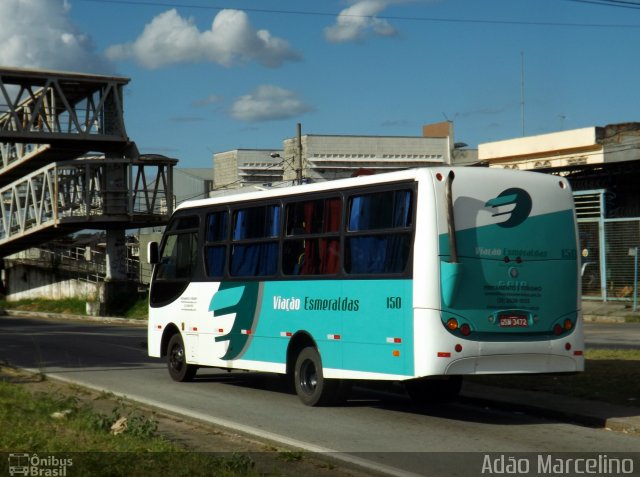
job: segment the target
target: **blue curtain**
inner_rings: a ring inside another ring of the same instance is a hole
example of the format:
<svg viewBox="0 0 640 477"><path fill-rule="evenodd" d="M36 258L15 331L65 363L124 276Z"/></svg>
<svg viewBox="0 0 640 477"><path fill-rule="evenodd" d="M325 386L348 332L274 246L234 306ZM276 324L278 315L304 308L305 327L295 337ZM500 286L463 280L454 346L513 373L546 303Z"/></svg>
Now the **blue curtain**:
<svg viewBox="0 0 640 477"><path fill-rule="evenodd" d="M206 259L207 275L210 277L219 277L223 276L224 272L225 256L225 248L224 244L219 246L211 246L207 247L206 252Z"/></svg>
<svg viewBox="0 0 640 477"><path fill-rule="evenodd" d="M347 268L347 272L354 274L377 273L400 273L404 271L407 263L409 246L408 248L409 234L382 234L380 235L364 236L352 237L347 240L347 255L348 259Z"/></svg>
<svg viewBox="0 0 640 477"><path fill-rule="evenodd" d="M243 209L236 212L233 230L233 240L253 239L275 237L279 236L280 214L280 207L276 205L271 206L266 206Z"/></svg>
<svg viewBox="0 0 640 477"><path fill-rule="evenodd" d="M231 275L238 276L264 276L276 274L277 269L278 257L278 243L268 242L270 243L244 244L235 245L233 248L231 264Z"/></svg>
<svg viewBox="0 0 640 477"><path fill-rule="evenodd" d="M346 267L348 273L356 274L375 273L400 273L405 270L410 248L409 244L410 236L407 232L396 232L389 230L389 233L379 233L368 235L348 237L346 244L347 260ZM376 193L352 197L349 220L349 232L388 229L407 229L411 224L411 190L396 191Z"/></svg>
<svg viewBox="0 0 640 477"><path fill-rule="evenodd" d="M218 212L207 215L207 224L206 241L209 242L221 241L226 239L227 235L227 229L228 215L226 211L224 212Z"/></svg>

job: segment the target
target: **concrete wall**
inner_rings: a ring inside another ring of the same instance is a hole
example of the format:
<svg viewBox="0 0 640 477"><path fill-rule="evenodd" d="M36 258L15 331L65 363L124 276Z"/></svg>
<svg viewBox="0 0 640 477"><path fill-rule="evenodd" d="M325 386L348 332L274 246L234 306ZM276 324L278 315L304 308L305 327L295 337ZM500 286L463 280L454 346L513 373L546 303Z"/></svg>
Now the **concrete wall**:
<svg viewBox="0 0 640 477"><path fill-rule="evenodd" d="M239 188L254 183L273 183L282 180L282 173L281 164L284 159L283 151L275 149L239 149L217 153L213 155L214 190L222 190L228 188ZM272 157L271 154L277 154L277 157Z"/></svg>
<svg viewBox="0 0 640 477"><path fill-rule="evenodd" d="M4 281L7 301L16 301L22 299L42 298L47 299L56 299L77 298L89 300L100 300L102 296L102 288L100 284L80 281L75 278L59 272L14 262L8 265L4 272Z"/></svg>
<svg viewBox="0 0 640 477"><path fill-rule="evenodd" d="M213 181L214 189L224 188L231 184L238 182L237 154L237 150L233 150L214 154L213 157Z"/></svg>
<svg viewBox="0 0 640 477"><path fill-rule="evenodd" d="M105 282L95 283L78 280L77 276L73 276L62 271L47 269L35 266L13 262L8 264L4 272L4 282L6 290L6 298L8 302L36 298L56 300L74 298L87 301L86 311L89 315L112 316L121 316L140 296L136 282L125 280L113 280Z"/></svg>

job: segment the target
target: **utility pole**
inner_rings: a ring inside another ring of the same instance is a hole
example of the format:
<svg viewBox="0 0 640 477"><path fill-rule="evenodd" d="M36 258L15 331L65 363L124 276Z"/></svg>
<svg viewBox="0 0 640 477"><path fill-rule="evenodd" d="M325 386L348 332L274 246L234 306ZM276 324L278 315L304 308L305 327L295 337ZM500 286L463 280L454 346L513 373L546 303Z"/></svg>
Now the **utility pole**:
<svg viewBox="0 0 640 477"><path fill-rule="evenodd" d="M521 52L521 112L522 132L522 136L525 137L525 84L524 61L524 52Z"/></svg>
<svg viewBox="0 0 640 477"><path fill-rule="evenodd" d="M301 123L297 123L297 153L296 176L296 184L302 184L302 150L301 127Z"/></svg>

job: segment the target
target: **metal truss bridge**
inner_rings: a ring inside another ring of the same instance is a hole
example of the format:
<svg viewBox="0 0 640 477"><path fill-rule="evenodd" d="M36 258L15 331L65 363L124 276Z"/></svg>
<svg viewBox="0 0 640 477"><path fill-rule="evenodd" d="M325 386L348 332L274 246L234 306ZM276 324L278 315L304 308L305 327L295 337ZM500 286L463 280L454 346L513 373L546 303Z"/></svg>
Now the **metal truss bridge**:
<svg viewBox="0 0 640 477"><path fill-rule="evenodd" d="M85 229L120 230L166 224L173 207L172 172L177 160L155 155L140 155L135 144L127 137L123 114L123 88L129 82L127 78L48 71L0 68L0 256L5 256L65 234Z"/></svg>

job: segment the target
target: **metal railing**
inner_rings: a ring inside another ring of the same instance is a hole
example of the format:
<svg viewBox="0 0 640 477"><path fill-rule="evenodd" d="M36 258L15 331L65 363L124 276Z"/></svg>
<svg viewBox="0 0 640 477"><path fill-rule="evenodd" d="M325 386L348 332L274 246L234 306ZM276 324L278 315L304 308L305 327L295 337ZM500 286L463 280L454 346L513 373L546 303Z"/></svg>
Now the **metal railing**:
<svg viewBox="0 0 640 477"><path fill-rule="evenodd" d="M580 248L582 280L582 293L584 298L596 299L606 301L632 301L636 289L635 262L635 249L640 245L640 218L607 218L605 196L606 190L596 190L575 192Z"/></svg>
<svg viewBox="0 0 640 477"><path fill-rule="evenodd" d="M65 148L71 143L113 144L119 147L128 142L123 115L123 87L130 81L126 78L46 71L0 68L0 174L6 169L24 165L36 156L55 148L60 141L65 141Z"/></svg>
<svg viewBox="0 0 640 477"><path fill-rule="evenodd" d="M93 283L99 283L104 281L106 277L106 256L105 252L88 247L55 245L47 248L32 248L25 252L13 256L10 261L51 270L64 271L78 280ZM140 265L138 257L128 253L125 262L125 269L128 280L140 282Z"/></svg>
<svg viewBox="0 0 640 477"><path fill-rule="evenodd" d="M0 248L5 242L17 240L31 233L50 227L66 226L78 230L86 228L106 228L117 225L135 227L160 224L168 220L173 208L166 205L172 203L172 169L177 160L156 156L149 158L115 160L96 158L81 159L50 164L0 189Z"/></svg>

